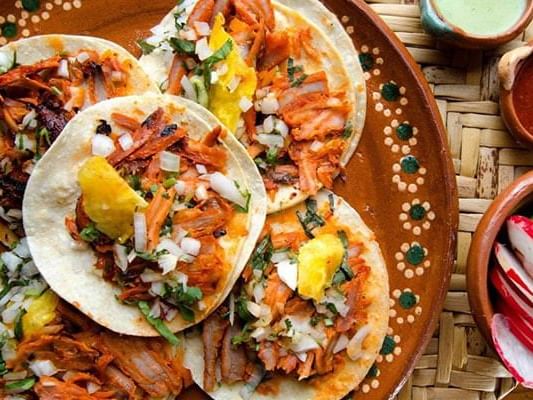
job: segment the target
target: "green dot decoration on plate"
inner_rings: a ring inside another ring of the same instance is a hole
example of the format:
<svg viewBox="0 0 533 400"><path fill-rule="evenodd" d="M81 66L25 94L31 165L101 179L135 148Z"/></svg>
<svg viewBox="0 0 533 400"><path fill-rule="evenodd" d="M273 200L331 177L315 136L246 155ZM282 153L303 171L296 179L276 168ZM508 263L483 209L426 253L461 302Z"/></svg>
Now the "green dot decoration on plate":
<svg viewBox="0 0 533 400"><path fill-rule="evenodd" d="M406 254L406 258L409 263L413 265L416 265L421 264L425 257L425 253L423 248L419 245L414 244L410 248Z"/></svg>
<svg viewBox="0 0 533 400"><path fill-rule="evenodd" d="M368 53L362 53L360 54L359 55L359 60L362 67L363 71L367 72L371 70L374 65L374 59L372 55Z"/></svg>
<svg viewBox="0 0 533 400"><path fill-rule="evenodd" d="M411 218L418 221L423 219L424 218L426 214L426 210L423 206L419 204L414 204L411 208L409 212Z"/></svg>
<svg viewBox="0 0 533 400"><path fill-rule="evenodd" d="M382 347L380 351L380 354L385 355L391 354L396 346L396 344L394 340L391 336L385 336Z"/></svg>
<svg viewBox="0 0 533 400"><path fill-rule="evenodd" d="M40 0L22 0L22 5L25 10L29 12L33 12L38 10L40 7Z"/></svg>
<svg viewBox="0 0 533 400"><path fill-rule="evenodd" d="M416 173L419 169L420 165L418 161L415 156L409 155L408 155L401 160L401 165L402 171L408 174L412 174Z"/></svg>
<svg viewBox="0 0 533 400"><path fill-rule="evenodd" d="M377 377L379 370L375 362L369 370L366 376L368 378L372 378Z"/></svg>
<svg viewBox="0 0 533 400"><path fill-rule="evenodd" d="M381 93L384 99L388 101L397 101L400 96L400 91L398 85L393 82L387 82L382 86Z"/></svg>
<svg viewBox="0 0 533 400"><path fill-rule="evenodd" d="M400 140L408 140L412 138L413 136L413 130L412 126L408 123L402 123L396 128L396 132L397 136Z"/></svg>
<svg viewBox="0 0 533 400"><path fill-rule="evenodd" d="M17 27L14 23L8 22L6 22L0 26L2 35L7 38L12 38L16 36L17 34Z"/></svg>
<svg viewBox="0 0 533 400"><path fill-rule="evenodd" d="M405 309L409 309L413 307L417 302L416 297L413 293L409 291L405 291L400 295L399 299L399 303L401 307Z"/></svg>

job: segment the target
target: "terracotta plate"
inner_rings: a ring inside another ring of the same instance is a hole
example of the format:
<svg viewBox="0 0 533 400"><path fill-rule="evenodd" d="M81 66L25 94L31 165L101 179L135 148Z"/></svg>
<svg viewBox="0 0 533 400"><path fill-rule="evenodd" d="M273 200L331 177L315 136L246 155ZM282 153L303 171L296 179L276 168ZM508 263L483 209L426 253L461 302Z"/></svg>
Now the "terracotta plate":
<svg viewBox="0 0 533 400"><path fill-rule="evenodd" d="M454 173L448 156L444 129L436 106L420 71L402 44L362 0L354 3L348 0L323 0L339 17L356 44L364 67L368 91L368 107L366 128L357 152L347 169L345 182L337 182L335 190L359 210L367 223L376 233L385 255L389 271L391 290L390 328L378 360L356 394L357 399L386 399L398 390L431 337L444 300L453 261L458 214ZM73 0L41 0L39 10L29 13L20 8L21 1L7 0L0 3L0 23L13 22L19 37L42 33L73 33L98 35L118 42L137 53L135 42L176 3L171 0ZM195 390L183 396L184 399L202 398Z"/></svg>

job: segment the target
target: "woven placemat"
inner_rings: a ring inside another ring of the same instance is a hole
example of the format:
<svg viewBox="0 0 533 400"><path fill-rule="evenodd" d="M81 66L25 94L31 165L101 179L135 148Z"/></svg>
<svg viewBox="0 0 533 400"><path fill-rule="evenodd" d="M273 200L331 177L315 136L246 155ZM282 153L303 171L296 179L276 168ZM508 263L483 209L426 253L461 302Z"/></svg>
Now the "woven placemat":
<svg viewBox="0 0 533 400"><path fill-rule="evenodd" d="M416 0L366 0L373 8L397 34L422 69L434 94L448 133L448 140L457 178L460 212L457 256L450 287L439 324L430 343L411 377L398 396L398 400L477 400L503 399L515 388L514 381L485 342L475 325L468 302L465 273L467 257L473 233L480 219L494 197L518 177L533 168L533 153L520 147L508 133L500 116L498 103L499 89L497 74L497 64L502 54L533 39L533 24L518 39L497 49L486 52L456 49L442 43L424 32L419 21L420 13ZM533 399L533 391L512 394L508 399ZM449 383L439 380L440 376L451 376Z"/></svg>

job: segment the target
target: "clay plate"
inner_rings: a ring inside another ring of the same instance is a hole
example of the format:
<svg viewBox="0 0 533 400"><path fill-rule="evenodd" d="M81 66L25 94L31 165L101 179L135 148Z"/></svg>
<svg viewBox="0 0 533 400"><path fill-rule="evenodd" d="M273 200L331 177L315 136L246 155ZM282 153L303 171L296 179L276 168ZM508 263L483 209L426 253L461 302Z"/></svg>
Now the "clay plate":
<svg viewBox="0 0 533 400"><path fill-rule="evenodd" d="M507 218L526 206L530 207L533 202L533 172L529 172L514 182L493 201L478 225L472 241L467 263L467 282L469 298L474 318L487 342L493 344L490 325L494 314L488 280L488 270L493 267L492 251L494 242L500 233Z"/></svg>
<svg viewBox="0 0 533 400"><path fill-rule="evenodd" d="M361 143L346 171L346 181L338 180L335 190L359 210L366 223L375 231L388 265L391 289L390 327L378 360L356 395L358 399L387 399L398 391L407 378L432 335L447 289L454 257L458 210L455 177L448 154L444 129L435 103L420 71L405 48L379 17L363 1L325 0L325 4L337 14L354 40L364 66L368 92L367 122ZM16 22L26 16L18 31L21 36L42 33L67 33L90 34L117 41L138 55L135 42L176 3L172 0L113 0L41 1L41 8L28 16L12 0L0 2L0 15ZM194 389L180 397L184 399L206 398Z"/></svg>

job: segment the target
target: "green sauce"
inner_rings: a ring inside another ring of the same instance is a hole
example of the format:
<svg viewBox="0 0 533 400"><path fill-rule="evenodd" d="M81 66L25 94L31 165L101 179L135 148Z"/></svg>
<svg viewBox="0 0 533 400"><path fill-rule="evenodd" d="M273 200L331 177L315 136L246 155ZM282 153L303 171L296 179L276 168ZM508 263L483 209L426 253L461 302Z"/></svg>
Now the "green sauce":
<svg viewBox="0 0 533 400"><path fill-rule="evenodd" d="M524 13L526 6L526 0L433 0L439 10L441 15L451 24L456 26L468 33L480 36L492 36L506 32L516 24Z"/></svg>

